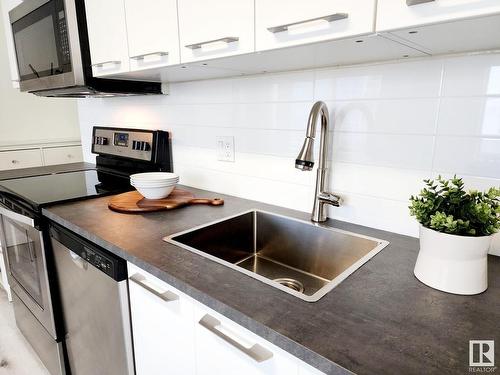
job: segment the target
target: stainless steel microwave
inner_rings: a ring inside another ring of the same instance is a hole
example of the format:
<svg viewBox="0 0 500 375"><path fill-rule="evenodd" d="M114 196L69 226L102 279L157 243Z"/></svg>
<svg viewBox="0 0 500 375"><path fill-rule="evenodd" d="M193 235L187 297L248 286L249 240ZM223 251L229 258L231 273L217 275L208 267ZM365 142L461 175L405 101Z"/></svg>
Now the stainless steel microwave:
<svg viewBox="0 0 500 375"><path fill-rule="evenodd" d="M161 83L94 78L92 72L89 43L84 0L26 0L9 12L13 36L20 81L20 89L40 96L65 97L110 96L127 95L161 94Z"/></svg>

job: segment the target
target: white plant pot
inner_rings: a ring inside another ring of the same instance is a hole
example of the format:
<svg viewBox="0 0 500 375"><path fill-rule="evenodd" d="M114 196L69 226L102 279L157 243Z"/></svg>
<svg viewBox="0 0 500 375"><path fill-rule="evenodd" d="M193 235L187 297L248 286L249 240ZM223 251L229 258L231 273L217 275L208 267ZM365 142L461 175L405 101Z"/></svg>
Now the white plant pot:
<svg viewBox="0 0 500 375"><path fill-rule="evenodd" d="M452 235L440 232L420 226L420 249L414 271L415 276L423 283L433 288L446 292L463 295L470 295L482 293L487 289L487 256L492 236L475 237Z"/></svg>

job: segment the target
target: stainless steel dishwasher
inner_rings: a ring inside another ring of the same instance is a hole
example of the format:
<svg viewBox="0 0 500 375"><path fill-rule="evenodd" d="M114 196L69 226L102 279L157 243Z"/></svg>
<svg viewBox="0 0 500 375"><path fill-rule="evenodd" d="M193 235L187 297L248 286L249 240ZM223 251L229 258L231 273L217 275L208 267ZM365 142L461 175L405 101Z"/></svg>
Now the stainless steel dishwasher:
<svg viewBox="0 0 500 375"><path fill-rule="evenodd" d="M71 375L134 375L134 367L128 295L126 261L93 244L57 225L51 225L50 232L53 253L55 261L58 285L63 313L64 326L66 334L65 338Z"/></svg>

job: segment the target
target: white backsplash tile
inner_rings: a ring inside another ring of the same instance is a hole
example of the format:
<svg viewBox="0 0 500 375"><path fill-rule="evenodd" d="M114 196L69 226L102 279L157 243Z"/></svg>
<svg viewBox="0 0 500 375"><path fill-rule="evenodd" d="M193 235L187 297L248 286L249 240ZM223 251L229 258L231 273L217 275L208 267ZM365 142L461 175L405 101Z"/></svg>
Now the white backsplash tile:
<svg viewBox="0 0 500 375"><path fill-rule="evenodd" d="M428 59L428 60L394 63L346 68L325 69L316 72L315 100L321 100L381 99L386 98L405 98L434 97L439 96L442 71L442 61L437 59Z"/></svg>
<svg viewBox="0 0 500 375"><path fill-rule="evenodd" d="M336 192L344 192L348 194L353 193L359 195L368 196L374 198L380 198L405 202L409 200L410 196L418 193L424 185L422 180L429 177L428 171L400 168L376 167L376 166L335 162L331 167L329 171L329 176L331 183L331 189Z"/></svg>
<svg viewBox="0 0 500 375"><path fill-rule="evenodd" d="M233 102L252 103L256 102L261 103L279 101L309 101L313 100L314 86L314 71L302 71L304 72L281 73L250 77L237 78L233 80Z"/></svg>
<svg viewBox="0 0 500 375"><path fill-rule="evenodd" d="M413 99L377 100L343 101L327 102L331 115L335 131L378 133L409 134L434 134L436 126L436 118L438 109L439 99L424 99L417 98Z"/></svg>
<svg viewBox="0 0 500 375"><path fill-rule="evenodd" d="M435 170L443 171L448 173L465 174L473 176L500 178L500 139L459 137L442 136L438 136L436 140L434 166Z"/></svg>
<svg viewBox="0 0 500 375"><path fill-rule="evenodd" d="M445 135L463 135L489 137L492 136L500 136L500 97L448 98L442 98L439 113L439 122L438 133Z"/></svg>
<svg viewBox="0 0 500 375"><path fill-rule="evenodd" d="M432 165L432 157L434 136L410 135L372 134L368 133L343 133L339 132L334 134L333 151L333 160L340 162L400 168L421 169L430 169Z"/></svg>
<svg viewBox="0 0 500 375"><path fill-rule="evenodd" d="M330 111L334 132L328 135L332 140L330 173L331 189L344 198L342 207L329 209L333 217L365 225L416 236L418 225L408 212L408 198L422 188L422 179L440 174L450 178L454 173L463 175L467 187L484 190L491 186L500 186L500 54L429 58L379 64L355 66L171 84L169 96L97 99L79 101L79 112L85 159L92 162L95 158L90 154L91 126L118 126L168 130L172 133L174 166L184 184L305 211L311 211L316 172L300 172L294 168L294 161L303 141L310 108L316 99L326 101ZM220 135L230 135L235 137L235 163L216 161L215 138ZM315 154L316 161L320 144L316 141Z"/></svg>
<svg viewBox="0 0 500 375"><path fill-rule="evenodd" d="M268 103L252 103L244 104L238 103L233 106L233 112L232 125L235 127L254 128L299 130L303 131L307 122L309 111L313 103L311 100L307 102L286 102L280 103L276 102Z"/></svg>
<svg viewBox="0 0 500 375"><path fill-rule="evenodd" d="M469 96L492 95L500 95L500 54L485 54L483 55L477 55L449 58L445 59L443 82L443 87L442 96Z"/></svg>

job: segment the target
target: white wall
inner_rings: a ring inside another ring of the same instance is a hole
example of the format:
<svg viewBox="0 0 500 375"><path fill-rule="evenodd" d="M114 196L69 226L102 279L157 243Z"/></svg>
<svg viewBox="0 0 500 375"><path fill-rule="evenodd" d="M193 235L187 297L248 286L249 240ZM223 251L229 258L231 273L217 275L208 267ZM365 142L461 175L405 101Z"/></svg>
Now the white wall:
<svg viewBox="0 0 500 375"><path fill-rule="evenodd" d="M62 99L40 98L31 94L21 93L12 87L10 73L9 60L7 52L4 19L0 16L0 146L11 146L21 144L41 143L66 140L79 140L80 136L78 122L77 105L75 100Z"/></svg>
<svg viewBox="0 0 500 375"><path fill-rule="evenodd" d="M411 235L417 235L417 225L408 213L408 197L420 191L422 179L442 173L447 176L456 173L464 177L470 187L485 188L492 185L500 186L500 54L437 58L341 68L336 68L176 84L171 85L171 94L167 97L114 98L86 100L79 101L79 113L86 160L93 161L90 151L91 129L93 125L156 128L171 131L173 136L174 166L184 184L307 211L311 210L315 173L301 172L294 168L294 161L303 141L309 109L316 100L324 100L330 109L333 125L333 162L331 170L331 188L344 197L343 207L332 209L331 217ZM216 162L215 138L218 134L235 136L236 163Z"/></svg>

